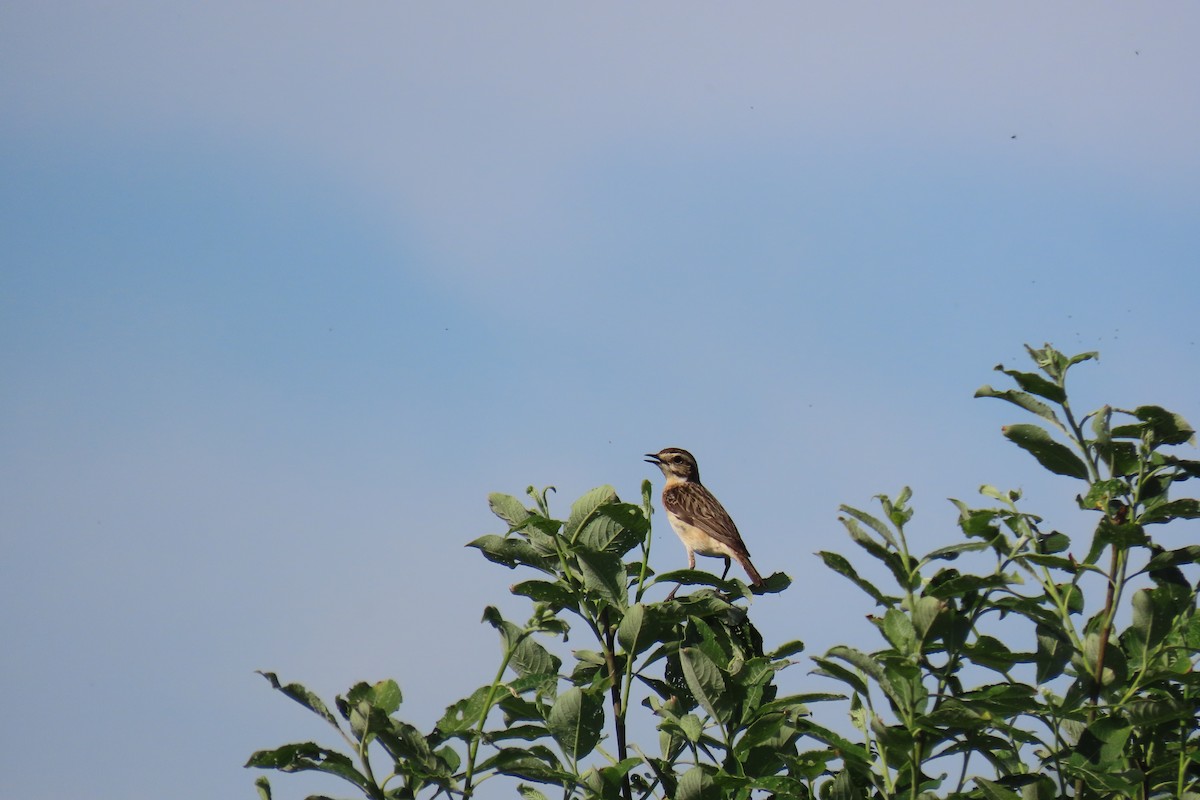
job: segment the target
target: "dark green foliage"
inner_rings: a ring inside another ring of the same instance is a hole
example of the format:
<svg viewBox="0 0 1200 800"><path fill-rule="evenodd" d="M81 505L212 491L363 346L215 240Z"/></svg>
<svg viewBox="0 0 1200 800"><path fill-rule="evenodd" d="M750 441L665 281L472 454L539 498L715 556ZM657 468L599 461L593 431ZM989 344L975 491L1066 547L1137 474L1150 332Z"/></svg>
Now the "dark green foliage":
<svg viewBox="0 0 1200 800"><path fill-rule="evenodd" d="M532 507L509 495L492 495L489 505L508 530L470 543L487 559L530 575L511 590L533 604L529 620L519 626L489 606L482 617L500 636L501 658L493 680L451 705L433 730L424 734L397 717L403 698L395 681L356 685L330 707L303 687L263 673L272 687L328 722L344 740L344 752L307 741L253 754L247 766L286 772L319 771L342 778L371 800L473 796L481 783L499 774L517 778L521 798L685 799L766 797L835 800L1003 800L1200 798L1200 680L1195 671L1200 642L1195 585L1185 572L1200 562L1200 545L1173 540L1173 521L1200 518L1200 500L1173 496L1200 466L1163 450L1193 441L1195 433L1182 417L1153 405L1124 411L1106 406L1077 419L1065 388L1068 370L1096 354L1066 356L1048 347L1029 350L1037 373L998 368L1017 388L981 388L976 396L1004 400L1040 421L1006 426L1002 433L1052 473L1081 482L1074 491L1088 530L1042 531L1043 519L1019 508L1020 493L983 486L981 507L956 500L958 538L923 555L909 551L910 492L878 497L877 512L844 506L841 522L863 558L880 563L889 585L870 583L861 564L835 552L818 553L827 566L861 591L880 638L874 650L842 644L813 659L816 690L835 682L845 692L779 696L776 677L804 647L798 640L767 648L748 616L749 586L692 569L656 575L650 568L650 487L644 483L641 504L623 503L609 486L590 491L573 504L565 521L551 517L546 491L529 490ZM660 733L656 747L627 742L629 710L653 715ZM827 726L810 716L809 703L844 701L850 724ZM648 601L652 587L678 583L695 589L673 601ZM565 665L555 641L581 629L589 640L572 639L571 664ZM776 573L756 593L784 592L791 580ZM261 798L272 797L262 777L254 783Z"/></svg>

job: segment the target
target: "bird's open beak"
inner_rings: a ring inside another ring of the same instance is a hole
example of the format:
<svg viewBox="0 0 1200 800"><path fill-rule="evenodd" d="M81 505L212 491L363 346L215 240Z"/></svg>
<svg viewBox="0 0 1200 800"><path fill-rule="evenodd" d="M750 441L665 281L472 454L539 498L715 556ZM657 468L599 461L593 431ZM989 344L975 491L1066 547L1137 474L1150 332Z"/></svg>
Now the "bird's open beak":
<svg viewBox="0 0 1200 800"><path fill-rule="evenodd" d="M661 464L661 458L656 454L649 454L649 452L644 460L648 463L651 463L657 465Z"/></svg>

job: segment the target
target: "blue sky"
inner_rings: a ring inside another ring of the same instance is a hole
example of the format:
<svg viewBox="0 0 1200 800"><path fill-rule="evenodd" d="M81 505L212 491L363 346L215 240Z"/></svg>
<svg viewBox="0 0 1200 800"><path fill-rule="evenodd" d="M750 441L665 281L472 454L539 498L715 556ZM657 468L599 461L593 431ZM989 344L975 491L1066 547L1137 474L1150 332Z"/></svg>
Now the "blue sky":
<svg viewBox="0 0 1200 800"><path fill-rule="evenodd" d="M1024 342L1102 353L1077 375L1078 405L1157 403L1199 420L1195 318L1200 287L1200 54L1193 45L1200 12L1194 4L758 4L749 9L706 3L576 5L5 3L0 30L0 518L0 677L7 692L0 795L29 798L252 797L252 774L240 768L250 751L323 733L252 671L269 668L331 696L359 679L397 678L406 692L405 716L425 727L492 673L496 644L478 614L490 602L522 616L505 589L515 578L461 545L500 526L487 512L486 493L555 484L563 514L572 498L602 482L633 498L643 478L661 479L640 455L670 445L689 448L740 527L762 571L786 570L797 585L754 606L767 641L804 638L814 654L841 640L872 647L867 603L811 555L817 548L847 551L836 510L912 484L918 509L914 535L933 546L955 536L948 495L972 500L979 483L1024 487L1031 506L1071 529L1069 482L1047 477L997 433L1015 414L970 396L999 362L1022 367ZM655 566L679 567L684 553L661 527ZM276 779L281 797L313 784Z"/></svg>

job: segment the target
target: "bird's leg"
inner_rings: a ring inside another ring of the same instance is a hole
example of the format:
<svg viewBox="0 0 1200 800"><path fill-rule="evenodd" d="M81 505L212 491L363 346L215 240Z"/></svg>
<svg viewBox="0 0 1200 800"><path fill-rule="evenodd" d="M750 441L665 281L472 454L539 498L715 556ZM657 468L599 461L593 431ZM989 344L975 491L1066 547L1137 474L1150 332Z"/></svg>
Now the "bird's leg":
<svg viewBox="0 0 1200 800"><path fill-rule="evenodd" d="M688 549L688 569L694 570L696 565L696 560L694 551ZM667 596L666 601L672 600L681 585L677 584Z"/></svg>
<svg viewBox="0 0 1200 800"><path fill-rule="evenodd" d="M729 556L724 556L724 569L721 576L721 580L725 580L729 571L731 567L731 560Z"/></svg>

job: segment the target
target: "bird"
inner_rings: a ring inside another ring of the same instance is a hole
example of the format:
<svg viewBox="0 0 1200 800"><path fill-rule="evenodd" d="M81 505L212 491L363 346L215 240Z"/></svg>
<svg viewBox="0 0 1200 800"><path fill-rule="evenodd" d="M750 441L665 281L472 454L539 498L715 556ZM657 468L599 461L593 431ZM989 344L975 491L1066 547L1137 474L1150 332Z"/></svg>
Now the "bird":
<svg viewBox="0 0 1200 800"><path fill-rule="evenodd" d="M725 567L721 577L725 579L731 565L731 558L736 559L746 572L754 586L762 586L763 580L751 561L749 552L733 520L718 500L700 481L698 462L690 452L679 448L670 447L646 455L646 461L659 467L666 480L662 494L662 504L670 524L688 552L688 569L695 569L696 554L724 558ZM674 589L668 599L675 595Z"/></svg>

